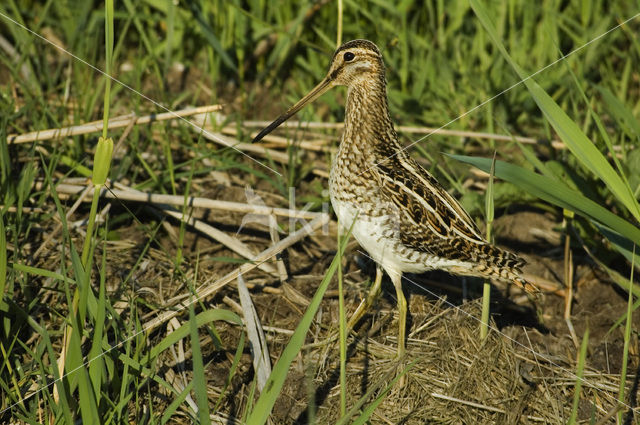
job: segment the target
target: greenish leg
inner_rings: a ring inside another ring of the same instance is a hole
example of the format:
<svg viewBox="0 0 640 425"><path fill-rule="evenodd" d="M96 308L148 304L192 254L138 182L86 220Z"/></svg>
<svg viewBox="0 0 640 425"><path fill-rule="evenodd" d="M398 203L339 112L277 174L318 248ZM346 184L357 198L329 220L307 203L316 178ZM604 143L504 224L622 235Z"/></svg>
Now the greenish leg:
<svg viewBox="0 0 640 425"><path fill-rule="evenodd" d="M397 302L399 313L399 321L398 344L398 358L402 358L405 353L405 338L406 326L407 306L407 302L402 289L402 273L392 273L390 276L396 290L397 298Z"/></svg>
<svg viewBox="0 0 640 425"><path fill-rule="evenodd" d="M349 331L354 328L354 327L362 317L369 309L377 299L381 291L381 284L383 273L382 267L377 266L376 271L376 277L374 283L371 288L367 296L360 304L347 324L347 328Z"/></svg>

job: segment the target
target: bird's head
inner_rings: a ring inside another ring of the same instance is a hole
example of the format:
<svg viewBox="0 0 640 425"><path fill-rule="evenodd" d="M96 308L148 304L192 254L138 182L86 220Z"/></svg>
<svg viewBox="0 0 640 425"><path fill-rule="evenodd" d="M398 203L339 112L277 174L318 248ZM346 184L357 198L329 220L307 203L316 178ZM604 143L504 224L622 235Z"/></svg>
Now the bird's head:
<svg viewBox="0 0 640 425"><path fill-rule="evenodd" d="M322 81L300 100L279 117L266 127L254 138L252 142L257 142L305 106L319 97L334 86L351 86L357 84L369 84L375 81L384 81L384 66L381 53L376 45L370 41L358 39L350 41L344 44L337 49L332 58L328 73Z"/></svg>

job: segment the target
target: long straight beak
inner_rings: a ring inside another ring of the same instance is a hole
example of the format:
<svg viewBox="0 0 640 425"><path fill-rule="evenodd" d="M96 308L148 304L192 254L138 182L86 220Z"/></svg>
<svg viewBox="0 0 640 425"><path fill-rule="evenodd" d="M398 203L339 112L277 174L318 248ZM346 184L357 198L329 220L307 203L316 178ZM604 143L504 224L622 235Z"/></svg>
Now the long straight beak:
<svg viewBox="0 0 640 425"><path fill-rule="evenodd" d="M252 143L258 142L265 136L275 129L305 106L308 103L312 102L334 86L334 82L330 75L328 75L305 96L260 132L252 141Z"/></svg>

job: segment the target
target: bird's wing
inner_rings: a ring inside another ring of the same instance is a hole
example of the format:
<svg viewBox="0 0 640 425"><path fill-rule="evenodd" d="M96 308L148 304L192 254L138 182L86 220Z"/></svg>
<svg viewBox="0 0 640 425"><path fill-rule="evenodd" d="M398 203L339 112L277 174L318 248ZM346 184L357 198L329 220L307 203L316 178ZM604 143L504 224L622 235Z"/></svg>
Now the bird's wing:
<svg viewBox="0 0 640 425"><path fill-rule="evenodd" d="M446 254L452 250L459 250L463 247L455 245L483 245L487 244L476 225L462 207L436 180L433 176L409 156L402 152L377 164L382 198L393 205L397 216L403 242L414 249L440 255Z"/></svg>

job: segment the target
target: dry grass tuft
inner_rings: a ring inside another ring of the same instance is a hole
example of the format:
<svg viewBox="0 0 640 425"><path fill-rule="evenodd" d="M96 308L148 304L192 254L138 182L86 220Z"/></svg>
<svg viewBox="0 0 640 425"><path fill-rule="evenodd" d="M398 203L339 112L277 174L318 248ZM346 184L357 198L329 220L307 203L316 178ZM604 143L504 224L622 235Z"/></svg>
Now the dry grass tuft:
<svg viewBox="0 0 640 425"><path fill-rule="evenodd" d="M417 330L409 338L406 358L401 365L392 357L395 352L395 340L381 340L379 336L360 339L347 366L348 405L352 406L371 387L381 384L381 380L389 380L389 371L415 362L404 378L404 384L396 384L371 417L371 423L418 424L430 423L447 424L497 424L534 423L557 424L565 423L570 413L570 405L575 377L572 371L573 359L561 359L557 356L549 362L495 330L491 331L484 342L479 342L479 318L481 306L478 299L458 307L451 307L442 301L421 306L424 311L413 315L412 329ZM593 387L598 387L597 398L603 401L607 409L613 405L615 386L611 376L593 372L588 374L587 393L582 396L585 400L594 399ZM339 417L339 388L330 389L327 399L318 412L319 423L332 423ZM388 320L382 331L382 335L395 335L396 323ZM315 382L320 389L324 382Z"/></svg>

